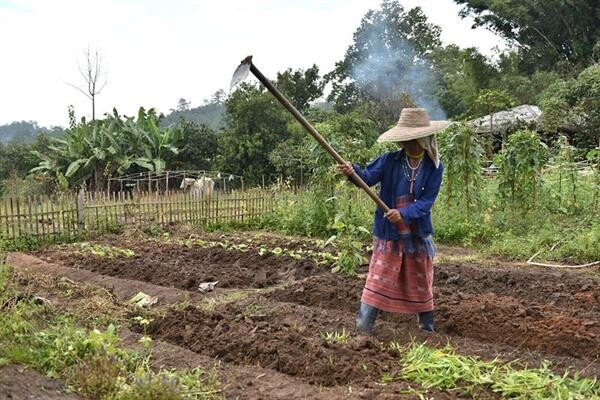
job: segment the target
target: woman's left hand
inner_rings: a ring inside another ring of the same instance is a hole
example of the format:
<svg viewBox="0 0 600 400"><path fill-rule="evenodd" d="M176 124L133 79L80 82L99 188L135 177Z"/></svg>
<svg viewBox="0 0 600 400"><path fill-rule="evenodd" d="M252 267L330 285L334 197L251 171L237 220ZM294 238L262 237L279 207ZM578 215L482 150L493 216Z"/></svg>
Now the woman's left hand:
<svg viewBox="0 0 600 400"><path fill-rule="evenodd" d="M396 224L400 223L402 221L402 217L400 213L397 209L390 209L385 215L385 216L391 223Z"/></svg>

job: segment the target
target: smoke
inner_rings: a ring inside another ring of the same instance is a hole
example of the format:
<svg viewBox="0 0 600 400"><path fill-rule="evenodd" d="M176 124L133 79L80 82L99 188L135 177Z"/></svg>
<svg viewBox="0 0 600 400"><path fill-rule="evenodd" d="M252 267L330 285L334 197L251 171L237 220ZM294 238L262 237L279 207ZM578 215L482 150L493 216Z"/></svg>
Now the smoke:
<svg viewBox="0 0 600 400"><path fill-rule="evenodd" d="M352 50L350 55L354 62L350 75L359 89L381 105L392 107L396 107L396 115L402 106L407 104L404 99L407 93L417 106L425 108L432 120L446 118L446 114L437 100L435 94L437 87L432 65L404 39L395 27L390 27L381 19L369 25L363 25L356 34L356 44Z"/></svg>

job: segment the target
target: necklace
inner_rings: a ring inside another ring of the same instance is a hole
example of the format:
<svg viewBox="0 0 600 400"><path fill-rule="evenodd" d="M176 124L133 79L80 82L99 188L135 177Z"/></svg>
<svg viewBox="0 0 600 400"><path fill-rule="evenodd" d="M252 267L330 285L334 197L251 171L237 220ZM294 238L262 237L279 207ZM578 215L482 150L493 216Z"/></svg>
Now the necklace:
<svg viewBox="0 0 600 400"><path fill-rule="evenodd" d="M410 161L409 162L409 157L405 157L405 164L403 170L406 177L410 184L409 189L409 194L414 194L414 184L421 170L422 158L419 161L416 166L413 167Z"/></svg>

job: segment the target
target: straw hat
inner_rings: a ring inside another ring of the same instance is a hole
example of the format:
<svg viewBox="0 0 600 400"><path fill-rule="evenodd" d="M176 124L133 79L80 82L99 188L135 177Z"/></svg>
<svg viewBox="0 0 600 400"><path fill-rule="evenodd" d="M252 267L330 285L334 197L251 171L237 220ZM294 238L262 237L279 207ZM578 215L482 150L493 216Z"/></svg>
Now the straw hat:
<svg viewBox="0 0 600 400"><path fill-rule="evenodd" d="M377 140L381 142L398 142L411 140L426 137L434 133L447 127L451 123L448 121L430 121L427 112L424 108L403 108L397 125L382 134Z"/></svg>

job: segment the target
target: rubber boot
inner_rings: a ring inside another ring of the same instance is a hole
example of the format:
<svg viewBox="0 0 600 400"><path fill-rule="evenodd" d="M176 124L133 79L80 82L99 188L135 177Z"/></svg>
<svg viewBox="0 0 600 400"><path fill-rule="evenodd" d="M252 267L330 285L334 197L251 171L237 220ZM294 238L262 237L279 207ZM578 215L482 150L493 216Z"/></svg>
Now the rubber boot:
<svg viewBox="0 0 600 400"><path fill-rule="evenodd" d="M434 315L433 311L429 311L427 312L421 312L417 314L418 318L418 323L419 329L430 332L435 332L434 319Z"/></svg>
<svg viewBox="0 0 600 400"><path fill-rule="evenodd" d="M379 312L377 308L361 302L356 321L356 326L357 330L366 335L371 336L375 322Z"/></svg>

